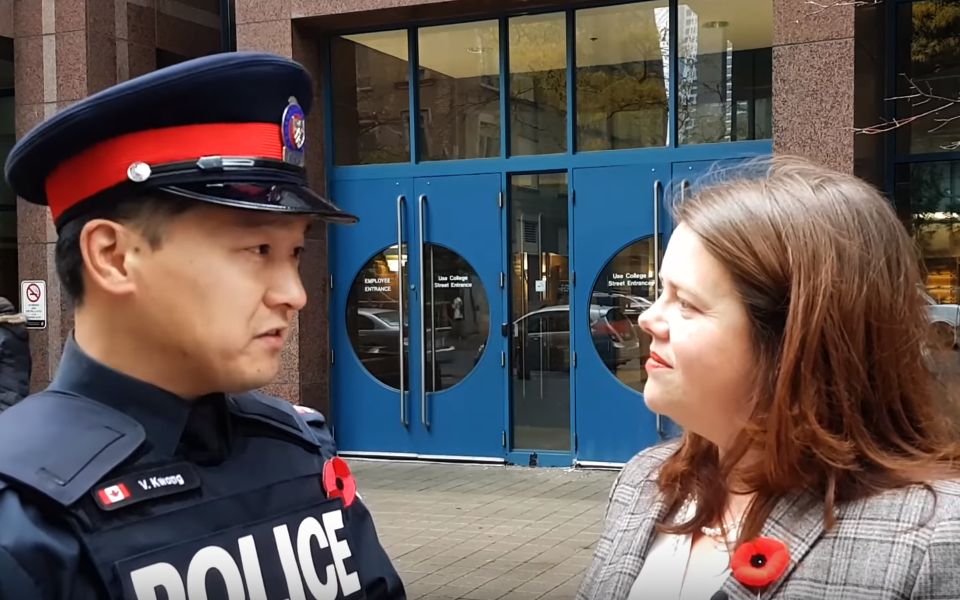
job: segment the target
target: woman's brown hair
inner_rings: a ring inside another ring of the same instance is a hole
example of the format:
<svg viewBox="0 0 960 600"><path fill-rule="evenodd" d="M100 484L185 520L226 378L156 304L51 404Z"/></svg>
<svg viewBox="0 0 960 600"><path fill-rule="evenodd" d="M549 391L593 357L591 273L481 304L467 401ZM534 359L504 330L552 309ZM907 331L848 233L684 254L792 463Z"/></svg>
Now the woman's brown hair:
<svg viewBox="0 0 960 600"><path fill-rule="evenodd" d="M658 481L672 512L690 495L697 500L697 510L691 521L660 529L685 534L722 521L728 493L756 493L740 528L739 541L757 536L778 499L786 493L810 490L823 500L827 528L833 526L836 505L887 490L954 474L960 451L953 428L935 406L932 376L925 363L924 344L927 329L920 266L914 245L889 203L872 186L853 176L835 172L796 157L778 156L760 163L760 177L745 177L710 185L674 207L675 222L689 227L730 274L749 315L756 357L754 391L748 423L720 459L716 446L694 433L686 432L677 451L663 464Z"/></svg>

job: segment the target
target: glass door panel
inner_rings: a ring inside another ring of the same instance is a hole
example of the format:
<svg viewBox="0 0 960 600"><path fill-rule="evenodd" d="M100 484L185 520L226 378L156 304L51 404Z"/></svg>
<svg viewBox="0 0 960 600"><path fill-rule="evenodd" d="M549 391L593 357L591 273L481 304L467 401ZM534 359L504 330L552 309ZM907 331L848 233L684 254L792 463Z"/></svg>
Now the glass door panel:
<svg viewBox="0 0 960 600"><path fill-rule="evenodd" d="M571 447L570 396L570 324L567 174L514 175L511 179L510 197L511 259L511 326L510 330L511 400L511 439L513 449L569 451Z"/></svg>

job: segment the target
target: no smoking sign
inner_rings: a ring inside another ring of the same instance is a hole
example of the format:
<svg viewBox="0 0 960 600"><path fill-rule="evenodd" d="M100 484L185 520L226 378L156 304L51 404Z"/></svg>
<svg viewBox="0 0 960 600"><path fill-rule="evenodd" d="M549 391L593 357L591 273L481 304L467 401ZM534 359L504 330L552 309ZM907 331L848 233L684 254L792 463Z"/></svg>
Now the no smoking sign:
<svg viewBox="0 0 960 600"><path fill-rule="evenodd" d="M47 301L46 282L42 280L25 280L21 282L21 310L27 320L26 327L29 328L42 329L46 327L47 319Z"/></svg>

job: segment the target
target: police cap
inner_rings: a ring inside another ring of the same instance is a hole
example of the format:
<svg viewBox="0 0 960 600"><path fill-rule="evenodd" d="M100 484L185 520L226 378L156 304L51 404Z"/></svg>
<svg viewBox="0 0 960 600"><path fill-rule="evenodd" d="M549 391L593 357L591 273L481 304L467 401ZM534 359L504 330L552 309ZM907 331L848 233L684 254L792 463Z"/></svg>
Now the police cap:
<svg viewBox="0 0 960 600"><path fill-rule="evenodd" d="M304 162L306 123L313 95L311 78L304 68L292 60L271 54L232 51L190 60L137 77L83 99L35 127L15 144L6 161L5 175L14 192L28 201L49 206L58 229L67 221L93 207L158 190L199 201L252 210L315 215L330 222L351 223L358 220L308 188Z"/></svg>

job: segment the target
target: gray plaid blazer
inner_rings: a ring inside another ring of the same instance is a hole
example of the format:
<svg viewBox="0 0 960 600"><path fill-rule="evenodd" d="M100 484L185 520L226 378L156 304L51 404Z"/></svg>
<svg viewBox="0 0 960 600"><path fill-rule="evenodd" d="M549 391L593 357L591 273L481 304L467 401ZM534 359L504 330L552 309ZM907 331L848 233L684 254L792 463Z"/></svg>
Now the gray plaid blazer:
<svg viewBox="0 0 960 600"><path fill-rule="evenodd" d="M831 531L824 530L822 502L811 493L796 493L780 499L760 534L785 542L792 558L785 574L760 594L762 599L960 600L960 482L952 480L932 483L937 498L921 486L892 491L838 507L838 522ZM577 594L577 600L626 600L655 535L654 524L666 518L667 508L655 482L661 465L679 444L675 441L644 450L627 464L615 481L606 513L604 531L597 544L594 557ZM722 588L731 600L752 600L759 596L729 575Z"/></svg>

